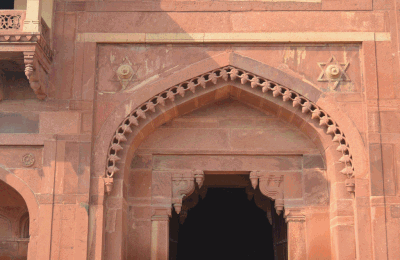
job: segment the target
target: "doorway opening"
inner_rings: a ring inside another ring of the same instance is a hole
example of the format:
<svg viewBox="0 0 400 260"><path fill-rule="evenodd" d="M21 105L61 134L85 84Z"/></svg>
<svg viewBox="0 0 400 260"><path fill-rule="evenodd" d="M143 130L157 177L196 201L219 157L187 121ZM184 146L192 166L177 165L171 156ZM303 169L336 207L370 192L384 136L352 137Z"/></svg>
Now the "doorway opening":
<svg viewBox="0 0 400 260"><path fill-rule="evenodd" d="M275 211L273 202L258 191L252 189L248 174L218 174L207 174L203 187L184 200L180 216L173 211L170 223L170 260L198 260L202 259L217 260L223 259L242 260L248 259L255 260L287 260L287 229L283 216L278 216Z"/></svg>
<svg viewBox="0 0 400 260"><path fill-rule="evenodd" d="M29 214L27 206L23 198L13 187L2 181L0 181L0 247L0 260L13 260L15 259L22 260L27 260L27 255L29 240Z"/></svg>

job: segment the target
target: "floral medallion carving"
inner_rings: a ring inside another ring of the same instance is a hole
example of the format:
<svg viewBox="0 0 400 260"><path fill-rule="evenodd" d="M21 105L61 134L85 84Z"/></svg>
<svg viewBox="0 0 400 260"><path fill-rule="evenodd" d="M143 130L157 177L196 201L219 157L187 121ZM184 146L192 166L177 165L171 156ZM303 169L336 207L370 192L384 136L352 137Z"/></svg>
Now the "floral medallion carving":
<svg viewBox="0 0 400 260"><path fill-rule="evenodd" d="M346 175L348 179L354 178L353 158L350 150L350 146L344 133L334 119L329 114L316 104L304 96L294 91L289 88L241 69L236 68L232 66L227 66L206 73L177 84L162 92L140 105L135 109L125 118L117 129L111 141L108 151L105 173L105 179L109 178L113 178L114 174L119 171L117 163L120 159L117 154L123 149L122 143L127 141L127 136L133 132L133 128L139 125L142 120L146 119L146 114L156 111L156 107L160 105L164 106L166 102L173 102L177 96L184 98L186 94L191 92L195 93L197 87L205 88L211 84L217 84L218 81L238 81L242 84L260 91L266 95L272 95L272 97L281 99L285 102L290 102L293 107L299 109L302 113L310 115L311 119L318 121L320 126L323 128L327 135L331 135L332 141L338 143L337 151L342 154L340 161L343 165L343 169L339 172ZM343 73L346 69L340 65L340 75L339 79L343 78ZM337 73L333 70L333 74Z"/></svg>
<svg viewBox="0 0 400 260"><path fill-rule="evenodd" d="M35 161L35 157L32 153L28 153L24 155L23 155L22 159L22 163L24 167L29 167L33 166L33 165Z"/></svg>
<svg viewBox="0 0 400 260"><path fill-rule="evenodd" d="M351 81L349 77L346 72L347 69L349 65L349 62L345 63L340 63L336 60L335 56L333 56L326 62L318 62L318 66L320 67L321 71L321 72L318 78L318 81L323 82L328 82L333 84L332 86L334 90L336 89L340 82L345 81Z"/></svg>

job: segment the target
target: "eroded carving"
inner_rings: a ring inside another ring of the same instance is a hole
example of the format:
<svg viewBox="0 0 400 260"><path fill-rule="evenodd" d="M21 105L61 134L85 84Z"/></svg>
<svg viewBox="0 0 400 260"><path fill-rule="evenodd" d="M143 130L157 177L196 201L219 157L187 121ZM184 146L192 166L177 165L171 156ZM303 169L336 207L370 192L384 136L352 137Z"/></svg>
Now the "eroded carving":
<svg viewBox="0 0 400 260"><path fill-rule="evenodd" d="M275 201L275 210L279 216L283 210L284 206L284 195L283 186L284 174L276 174L268 172L262 171L250 172L250 178L252 186L255 190L259 185L259 189L263 195Z"/></svg>
<svg viewBox="0 0 400 260"><path fill-rule="evenodd" d="M201 189L204 179L204 175L203 171L199 170L195 170L193 171L176 173L172 174L172 203L176 212L180 214L184 197L189 196L195 191L195 181Z"/></svg>
<svg viewBox="0 0 400 260"><path fill-rule="evenodd" d="M146 118L146 113L155 112L157 105L164 105L168 101L173 102L176 96L184 97L188 91L195 93L197 87L201 87L206 88L210 83L215 84L220 80L226 81L231 80L233 81L238 80L243 84L247 84L252 88L257 88L265 94L271 94L276 98L282 98L283 101L292 103L293 107L297 107L301 109L302 113L310 113L312 119L319 121L319 125L325 128L327 134L332 136L332 141L340 143L337 150L343 154L340 160L344 165L344 169L340 172L349 178L353 178L354 168L352 162L352 157L348 142L343 132L335 121L320 107L305 97L294 91L277 83L232 66L227 66L201 75L183 82L168 89L153 97L133 110L121 123L112 139L108 152L106 172L106 177L111 177L119 170L116 165L120 158L116 155L124 148L120 145L127 140L126 136L133 132L132 128L138 126L141 120Z"/></svg>
<svg viewBox="0 0 400 260"><path fill-rule="evenodd" d="M340 82L343 81L351 81L347 74L346 75L346 71L349 65L349 62L345 63L339 63L333 55L327 62L318 62L318 66L320 67L321 71L321 72L318 78L318 81L323 82L332 82L333 84L333 89L336 89Z"/></svg>
<svg viewBox="0 0 400 260"><path fill-rule="evenodd" d="M139 67L138 65L134 64L132 64L128 58L129 57L125 57L122 62L118 67L115 72L115 74L112 79L114 81L119 81L120 84L122 88L122 90L126 89L126 88L130 82L131 82L136 78L135 75Z"/></svg>
<svg viewBox="0 0 400 260"><path fill-rule="evenodd" d="M35 156L31 153L29 153L25 154L22 158L22 163L24 167L30 167L34 164L35 160Z"/></svg>

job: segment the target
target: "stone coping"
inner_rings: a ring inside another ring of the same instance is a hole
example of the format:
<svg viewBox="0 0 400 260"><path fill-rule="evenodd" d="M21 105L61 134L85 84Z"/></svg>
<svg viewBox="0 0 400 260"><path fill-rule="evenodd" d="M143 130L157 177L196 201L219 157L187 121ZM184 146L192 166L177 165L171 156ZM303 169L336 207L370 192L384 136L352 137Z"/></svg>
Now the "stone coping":
<svg viewBox="0 0 400 260"><path fill-rule="evenodd" d="M114 43L345 43L371 41L391 41L391 34L387 32L272 32L270 33L78 33L75 39L79 42Z"/></svg>

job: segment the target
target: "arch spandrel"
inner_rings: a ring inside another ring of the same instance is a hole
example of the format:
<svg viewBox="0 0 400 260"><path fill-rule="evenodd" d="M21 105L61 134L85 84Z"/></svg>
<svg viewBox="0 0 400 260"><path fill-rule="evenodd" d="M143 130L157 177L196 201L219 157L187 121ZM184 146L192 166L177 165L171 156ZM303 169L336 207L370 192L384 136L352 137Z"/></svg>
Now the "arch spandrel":
<svg viewBox="0 0 400 260"><path fill-rule="evenodd" d="M316 102L320 99L322 92L313 86L283 72L277 69L247 57L231 52L226 52L195 63L173 74L160 75L160 80L146 84L137 89L128 90L124 92L118 93L118 100L123 100L105 120L96 137L94 153L96 162L93 164L95 176L102 176L105 167L105 163L104 159L107 155L108 147L104 145L104 140L110 140L118 126L131 111L133 109L142 103L170 87L195 77L207 71L211 71L222 67L230 65L246 69L250 71L256 70L259 75L267 77L282 85L291 84L291 88L301 94L310 99L311 101Z"/></svg>
<svg viewBox="0 0 400 260"><path fill-rule="evenodd" d="M154 96L136 108L125 118L116 131L109 146L106 164L106 189L110 190L112 187L112 179L115 173L119 171L117 164L120 159L119 155L124 148L124 143L135 127L139 127L140 122L148 117L151 113L155 113L158 106L165 107L167 103L171 103L179 109L175 104L177 100L181 100L181 105L185 105L189 109L196 109L196 104L192 108L183 100L190 99L190 94L195 94L197 88L202 89L211 88L221 82L226 82L225 84L241 85L239 88L254 95L261 97L267 100L276 99L286 104L280 106L284 107L288 105L299 110L303 114L309 117L307 121L313 120L319 124L320 128L319 132L324 131L328 136L330 135L333 142L338 142L337 151L341 153L340 161L343 163L343 168L340 172L348 177L350 181L348 186L350 190L354 190L354 181L351 180L353 176L354 168L349 143L344 133L334 119L325 111L314 102L297 92L286 86L282 86L279 82L272 81L249 72L232 66L226 66L221 68L208 72L175 85L160 93Z"/></svg>

